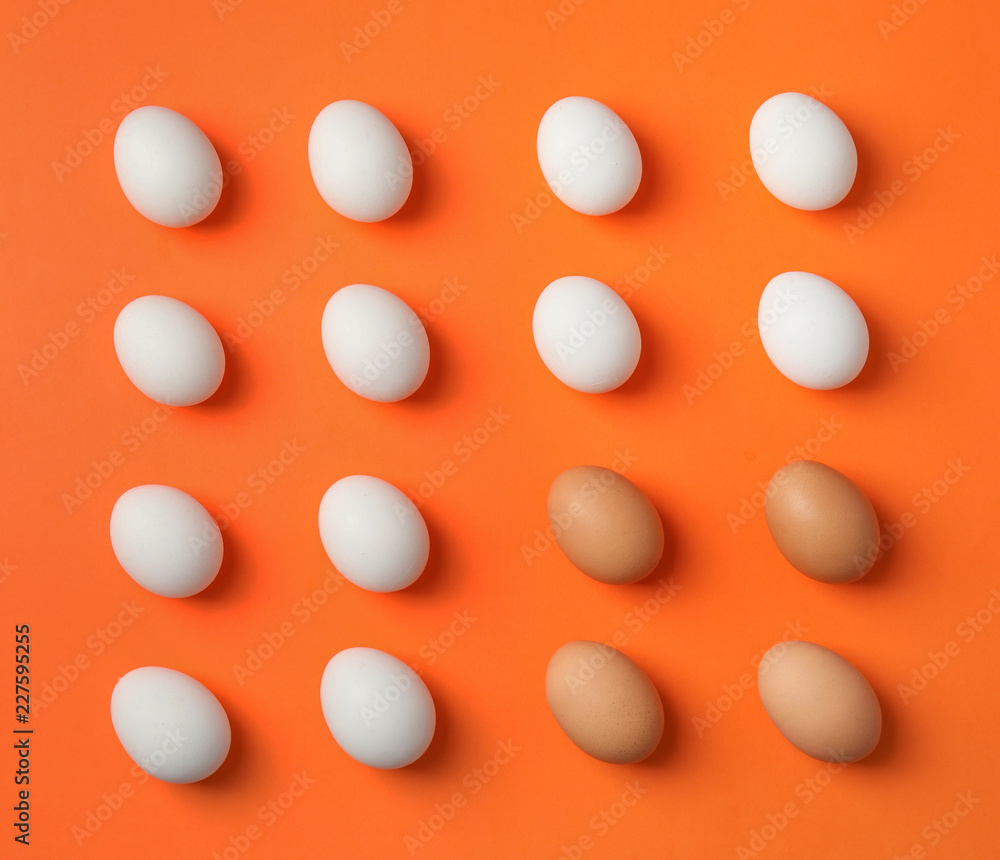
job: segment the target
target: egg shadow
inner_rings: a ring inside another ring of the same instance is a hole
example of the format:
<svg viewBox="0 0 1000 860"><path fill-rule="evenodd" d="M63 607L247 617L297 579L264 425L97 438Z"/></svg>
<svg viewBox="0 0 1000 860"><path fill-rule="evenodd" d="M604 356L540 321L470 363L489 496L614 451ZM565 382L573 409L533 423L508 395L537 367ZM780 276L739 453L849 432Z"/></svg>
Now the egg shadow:
<svg viewBox="0 0 1000 860"><path fill-rule="evenodd" d="M448 735L450 728L454 722L448 703L441 697L435 695L431 684L427 684L434 702L435 712L435 725L434 734L430 744L421 757L411 764L401 769L405 773L415 776L423 776L441 773L450 745Z"/></svg>
<svg viewBox="0 0 1000 860"><path fill-rule="evenodd" d="M386 594L387 598L400 597L421 600L438 598L447 583L447 576L444 572L445 564L448 558L448 548L446 542L440 537L441 531L434 515L428 515L425 509L421 509L420 513L426 523L430 540L430 549L426 566L415 582L403 589Z"/></svg>
<svg viewBox="0 0 1000 860"><path fill-rule="evenodd" d="M631 129L638 145L642 162L642 172L639 185L632 199L619 210L604 217L613 217L625 220L638 219L649 215L654 209L657 203L666 199L664 173L660 151L645 144L654 137L647 137L643 130L636 131L636 127L629 123Z"/></svg>
<svg viewBox="0 0 1000 860"><path fill-rule="evenodd" d="M867 392L875 388L882 387L885 378L889 371L887 364L883 360L888 351L887 347L888 342L880 319L867 313L859 306L867 326L869 335L869 348L866 362L857 376L843 387L853 392ZM849 296L852 291L845 289Z"/></svg>
<svg viewBox="0 0 1000 860"><path fill-rule="evenodd" d="M884 587L888 583L892 583L898 575L898 564L894 550L896 541L893 539L893 544L887 549L878 548L878 553L872 566L861 578L843 585L868 591ZM885 509L880 500L874 500L865 488L859 483L859 487L866 496L871 501L880 525L880 539L885 534L881 524L885 521L879 514L880 510Z"/></svg>
<svg viewBox="0 0 1000 860"><path fill-rule="evenodd" d="M449 378L447 372L447 367L454 367L454 362L448 360L449 356L449 348L442 345L442 340L437 332L430 326L424 325L429 345L430 360L426 377L416 391L397 403L402 406L412 405L423 406L430 404L435 404L442 398L442 392L447 390Z"/></svg>
<svg viewBox="0 0 1000 860"><path fill-rule="evenodd" d="M845 122L851 131L858 157L858 165L855 180L845 199L830 209L841 217L849 210L860 205L877 190L876 180L880 173L880 165L876 164L874 160L878 151L870 142L866 134L857 130L865 128L862 123Z"/></svg>
<svg viewBox="0 0 1000 860"><path fill-rule="evenodd" d="M428 156L419 147L416 151L407 143L407 147L412 165L412 185L406 200L397 212L378 223L387 228L395 226L413 226L412 222L418 221L427 217L434 202L431 189L439 184L436 177L429 180L427 174L429 165L431 173L436 173L433 162L437 152L437 148ZM396 124L398 130L403 138L404 142L418 139L418 135L413 134L412 130Z"/></svg>
<svg viewBox="0 0 1000 860"><path fill-rule="evenodd" d="M245 725L237 707L225 697L215 694L225 710L231 727L231 743L228 755L218 770L204 779L191 784L194 791L230 794L238 790L239 786L245 784L252 761L259 758L259 751L250 751Z"/></svg>
<svg viewBox="0 0 1000 860"><path fill-rule="evenodd" d="M598 396L619 396L625 398L642 397L663 386L661 367L664 363L663 354L663 343L661 339L650 336L650 328L646 325L643 314L638 314L630 307L639 327L641 340L641 350L639 360L635 369L629 378L617 389Z"/></svg>
<svg viewBox="0 0 1000 860"><path fill-rule="evenodd" d="M240 222L251 209L251 199L246 180L248 172L232 151L209 138L222 164L223 176L223 186L219 201L211 213L201 221L186 229L208 232L227 228ZM240 165L240 170L233 172L227 166L233 163Z"/></svg>
<svg viewBox="0 0 1000 860"><path fill-rule="evenodd" d="M899 744L897 715L889 704L891 700L888 696L881 695L876 691L882 715L882 730L878 743L873 752L864 758L850 764L855 767L864 767L883 768L890 765L896 756Z"/></svg>
<svg viewBox="0 0 1000 860"><path fill-rule="evenodd" d="M235 351L227 351L223 344L225 354L225 367L224 374L219 386L213 394L204 401L187 408L197 409L207 412L213 412L232 409L246 404L249 400L252 393L252 387L249 382L249 377L241 359Z"/></svg>
<svg viewBox="0 0 1000 860"><path fill-rule="evenodd" d="M651 672L645 667L641 667L653 684L663 706L664 716L664 724L663 733L659 743L652 753L644 759L635 763L635 766L646 768L659 768L674 755L677 745L679 736L677 715L671 702L662 693L664 686L655 672Z"/></svg>
<svg viewBox="0 0 1000 860"><path fill-rule="evenodd" d="M223 552L222 564L216 577L205 589L186 599L199 609L211 608L230 603L252 591L250 584L242 573L244 569L244 561L248 555L242 543L242 539L230 529L222 530Z"/></svg>

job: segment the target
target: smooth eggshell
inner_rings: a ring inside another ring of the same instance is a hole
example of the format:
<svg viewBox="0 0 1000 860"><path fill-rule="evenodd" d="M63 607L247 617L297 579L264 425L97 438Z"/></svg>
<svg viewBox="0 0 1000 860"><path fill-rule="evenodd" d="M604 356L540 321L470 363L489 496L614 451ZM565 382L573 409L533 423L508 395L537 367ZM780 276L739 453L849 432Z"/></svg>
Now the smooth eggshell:
<svg viewBox="0 0 1000 860"><path fill-rule="evenodd" d="M190 495L174 487L152 484L133 487L122 494L113 507L110 520L110 538L116 558L131 578L151 592L168 597L186 597L201 591L214 580L220 569L223 557L223 542L219 526L204 507Z"/></svg>
<svg viewBox="0 0 1000 860"><path fill-rule="evenodd" d="M400 133L388 118L371 105L356 100L341 100L328 105L319 112L312 125L308 141L308 158L313 179L318 191L328 205L344 216L359 222L374 222L384 220L397 212L405 202L411 190L413 169L410 154Z"/></svg>
<svg viewBox="0 0 1000 860"><path fill-rule="evenodd" d="M583 214L602 215L614 212L625 206L634 196L640 183L642 171L641 155L633 133L617 114L601 102L585 97L573 96L561 99L550 106L543 116L538 129L536 140L537 157L545 180L556 195L566 205Z"/></svg>
<svg viewBox="0 0 1000 860"><path fill-rule="evenodd" d="M637 366L641 350L641 338L638 325L629 307L617 293L602 282L584 276L566 276L551 282L538 297L533 311L532 326L534 342L544 364L558 379L571 388L588 393L607 392L622 385L631 375Z"/></svg>
<svg viewBox="0 0 1000 860"><path fill-rule="evenodd" d="M415 392L427 375L430 357L429 342L422 322L408 305L388 290L366 284L353 284L340 289L330 298L323 312L321 328L323 346L328 360L338 378L350 389L362 397L379 402L392 402L402 400Z"/></svg>
<svg viewBox="0 0 1000 860"><path fill-rule="evenodd" d="M878 744L882 726L882 715L878 699L866 678L852 665L830 649L808 642L795 640L776 644L764 655L758 667L758 692L765 711L783 736L799 750L819 760L844 763L859 760L870 754Z"/></svg>
<svg viewBox="0 0 1000 860"><path fill-rule="evenodd" d="M772 96L759 107L751 121L749 139L752 160L758 176L771 194L788 205L803 210L821 210L834 206L846 197L855 180L858 162L857 151L851 134L840 118L828 107L813 97L801 93L787 92Z"/></svg>
<svg viewBox="0 0 1000 860"><path fill-rule="evenodd" d="M856 580L868 573L879 554L879 522L870 501L852 481L835 469L815 461L797 460L779 468L771 478L765 494L765 514L767 525L778 549L791 565L810 578L827 583L842 583Z"/></svg>
<svg viewBox="0 0 1000 860"><path fill-rule="evenodd" d="M758 311L758 326L762 344L770 360L786 378L804 387L817 390L828 390L844 386L853 380L865 365L869 350L869 332L863 315L851 297L833 282L812 273L793 271L779 274L768 283L761 296Z"/></svg>
<svg viewBox="0 0 1000 860"><path fill-rule="evenodd" d="M628 657L613 647L592 641L574 641L560 647L549 661L545 682L546 696L549 707L558 724L574 744L590 756L608 763L633 763L648 757L658 746L664 731L664 711L658 692L642 669Z"/></svg>
<svg viewBox="0 0 1000 860"><path fill-rule="evenodd" d="M641 489L625 477L609 469L595 466L579 466L564 471L552 483L548 497L548 515L550 526L563 553L582 572L594 579L606 583L628 583L637 581L650 573L660 561L664 548L664 530L658 513Z"/></svg>
<svg viewBox="0 0 1000 860"><path fill-rule="evenodd" d="M133 110L120 123L114 142L114 166L123 192L134 208L151 221L169 227L186 227L201 221L214 210L222 193L223 173L218 154L204 132L186 116L164 107L148 105Z"/></svg>
<svg viewBox="0 0 1000 860"><path fill-rule="evenodd" d="M429 536L425 521L413 502L395 486L379 478L363 475L353 475L338 480L324 493L319 510L319 527L322 543L331 561L346 578L360 587L375 592L390 592L404 588L413 583L425 568L429 553Z"/></svg>
<svg viewBox="0 0 1000 860"><path fill-rule="evenodd" d="M150 295L131 300L119 313L114 326L114 346L121 366L132 383L147 396L160 403L171 406L185 406L200 403L212 395L220 385L225 371L225 355L221 341L216 331L200 313L185 303L166 296Z"/></svg>
<svg viewBox="0 0 1000 860"><path fill-rule="evenodd" d="M114 729L125 750L135 763L147 773L163 781L173 783L190 783L206 778L219 768L228 754L231 742L231 728L226 712L218 700L204 685L187 675L168 668L150 666L135 669L122 676L114 687L111 698L111 716Z"/></svg>
<svg viewBox="0 0 1000 860"><path fill-rule="evenodd" d="M335 740L350 757L361 763L375 768L388 769L403 767L417 760L427 749L433 737L436 720L434 702L424 682L410 667L392 655L372 648L354 647L338 652L328 663L323 673L320 691L321 705L325 720Z"/></svg>

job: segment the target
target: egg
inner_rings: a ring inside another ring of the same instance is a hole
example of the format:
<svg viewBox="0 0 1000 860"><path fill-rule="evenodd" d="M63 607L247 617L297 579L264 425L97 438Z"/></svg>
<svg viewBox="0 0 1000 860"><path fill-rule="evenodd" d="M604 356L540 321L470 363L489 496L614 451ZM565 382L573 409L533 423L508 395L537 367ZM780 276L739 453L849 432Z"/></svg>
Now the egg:
<svg viewBox="0 0 1000 860"><path fill-rule="evenodd" d="M546 182L558 198L570 208L587 215L605 215L621 209L633 198L640 184L642 169L641 155L633 133L622 119L603 103L590 98L574 96L560 99L548 108L539 125L536 142L538 161Z"/></svg>
<svg viewBox="0 0 1000 860"><path fill-rule="evenodd" d="M796 460L778 469L772 477L765 492L765 516L768 528L779 551L792 566L810 578L827 583L844 583L859 579L870 570L879 554L880 529L875 511L864 493L848 478L837 470L816 461Z"/></svg>
<svg viewBox="0 0 1000 860"><path fill-rule="evenodd" d="M648 757L659 745L664 729L664 710L659 694L644 671L627 656L613 647L593 641L574 641L561 646L549 661L545 681L546 699L556 722L574 744L590 756L606 763L634 763Z"/></svg>
<svg viewBox="0 0 1000 860"><path fill-rule="evenodd" d="M409 765L422 756L429 746L434 734L436 718L435 706L429 690L413 669L392 655L368 647L353 647L338 652L328 663L323 673L320 691L322 711L326 722L338 745L354 760L374 768L393 769Z"/></svg>
<svg viewBox="0 0 1000 860"><path fill-rule="evenodd" d="M560 277L548 285L539 296L534 307L532 325L535 346L544 364L561 382L576 390L589 393L607 392L621 386L631 375L637 366L641 349L640 331L632 311L619 295L597 279L580 276Z"/></svg>
<svg viewBox="0 0 1000 860"><path fill-rule="evenodd" d="M352 583L372 592L392 592L407 587L419 577L426 565L429 553L429 535L424 519L410 498L390 483L372 476L353 475L341 479L328 488L321 501L319 511L319 527L322 544L333 565Z"/></svg>
<svg viewBox="0 0 1000 860"><path fill-rule="evenodd" d="M399 131L387 117L371 105L356 100L340 100L328 105L319 112L311 127L308 142L308 159L313 180L324 201L341 215L359 222L376 222L389 218L403 206L411 190L413 174L411 156Z"/></svg>
<svg viewBox="0 0 1000 860"><path fill-rule="evenodd" d="M430 356L429 343L423 324L411 308L394 294L379 287L365 284L352 284L336 291L326 305L322 316L321 331L324 350L328 360L337 377L353 392L368 399L381 402L395 402L410 396L420 387L428 372Z"/></svg>
<svg viewBox="0 0 1000 860"><path fill-rule="evenodd" d="M221 163L215 148L201 129L184 115L165 107L146 105L133 110L120 123L114 139L114 164L118 180L127 199L140 214L158 224L170 227L186 227L202 221L214 210L221 196L224 178Z"/></svg>
<svg viewBox="0 0 1000 860"><path fill-rule="evenodd" d="M215 579L220 569L223 557L222 535L218 525L205 508L189 494L170 486L151 484L131 488L120 496L113 507L110 520L110 537L114 554L128 575L141 586L156 594L167 597L187 597L202 591Z"/></svg>
<svg viewBox="0 0 1000 860"><path fill-rule="evenodd" d="M118 359L128 378L143 394L160 403L171 406L185 406L200 403L212 395L220 385L225 371L225 356L220 338L208 321L197 311L183 302L166 296L150 295L134 299L121 310L115 322L113 338Z"/></svg>
<svg viewBox="0 0 1000 860"><path fill-rule="evenodd" d="M195 679L183 673L164 667L148 666L131 670L118 680L111 695L111 718L116 735L130 758L146 773L167 783L192 783L209 777L221 766L228 754L231 742L231 726L225 710L213 693Z"/></svg>
<svg viewBox="0 0 1000 860"><path fill-rule="evenodd" d="M806 388L824 390L839 388L854 380L865 365L869 350L869 334L865 318L851 297L833 282L812 273L793 271L777 275L766 286L761 296L758 309L758 328L762 344L770 360L786 378Z"/></svg>
<svg viewBox="0 0 1000 860"><path fill-rule="evenodd" d="M762 183L774 197L792 207L803 210L821 210L834 206L846 197L855 180L858 162L856 147L850 132L840 118L828 107L813 97L801 93L787 92L772 96L757 109L750 124L749 139L752 162Z"/></svg>
<svg viewBox="0 0 1000 860"><path fill-rule="evenodd" d="M882 716L878 698L867 680L855 667L832 650L810 642L793 640L779 643L766 652L758 667L758 692L765 711L782 735L797 749L821 761L845 763L862 759L876 748L881 735Z"/></svg>
<svg viewBox="0 0 1000 860"><path fill-rule="evenodd" d="M574 566L593 579L606 583L629 583L638 581L650 573L658 564L664 551L664 530L658 513L641 489L624 476L612 470L596 466L577 466L562 472L552 483L548 497L548 519L558 546Z"/></svg>

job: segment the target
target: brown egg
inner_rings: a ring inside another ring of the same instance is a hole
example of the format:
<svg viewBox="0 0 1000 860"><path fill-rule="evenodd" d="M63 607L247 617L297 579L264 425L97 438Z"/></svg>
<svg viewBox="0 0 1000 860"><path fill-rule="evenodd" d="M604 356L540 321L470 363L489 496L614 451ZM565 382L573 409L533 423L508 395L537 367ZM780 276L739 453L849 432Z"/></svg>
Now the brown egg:
<svg viewBox="0 0 1000 860"><path fill-rule="evenodd" d="M628 583L637 581L650 573L661 559L664 547L664 531L659 515L645 494L627 478L611 470L595 466L579 466L564 471L552 483L548 498L548 518L559 547L570 561L585 574L604 583Z"/></svg>
<svg viewBox="0 0 1000 860"><path fill-rule="evenodd" d="M864 758L876 748L881 734L882 716L878 699L865 677L852 665L830 649L806 641L789 641L776 644L764 655L758 668L758 692L765 711L783 736L799 750L819 760L831 762L849 762Z"/></svg>
<svg viewBox="0 0 1000 860"><path fill-rule="evenodd" d="M792 566L810 578L826 583L843 583L859 579L869 571L879 554L879 524L871 503L858 487L837 470L815 461L797 460L775 471L765 493L765 515L768 528L780 552Z"/></svg>
<svg viewBox="0 0 1000 860"><path fill-rule="evenodd" d="M549 662L546 677L546 698L556 721L573 743L590 756L608 763L630 763L639 761L650 755L660 743L664 727L664 711L659 695L647 675L629 658L613 647L592 641L573 641L559 648Z"/></svg>

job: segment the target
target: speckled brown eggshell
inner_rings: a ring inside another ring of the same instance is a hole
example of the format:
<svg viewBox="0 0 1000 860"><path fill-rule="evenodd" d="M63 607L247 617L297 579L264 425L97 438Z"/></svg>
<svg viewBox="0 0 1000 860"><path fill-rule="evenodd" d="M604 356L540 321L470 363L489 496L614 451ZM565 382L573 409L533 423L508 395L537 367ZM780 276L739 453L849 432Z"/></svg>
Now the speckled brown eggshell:
<svg viewBox="0 0 1000 860"><path fill-rule="evenodd" d="M799 750L821 761L845 763L862 759L873 751L879 742L882 726L882 716L878 698L866 678L850 663L831 650L813 643L795 640L776 644L764 655L758 667L758 692L765 711L783 736Z"/></svg>
<svg viewBox="0 0 1000 860"><path fill-rule="evenodd" d="M545 682L548 705L558 724L573 743L588 755L606 763L633 763L648 757L658 746L664 730L664 711L659 694L648 677L636 663L613 647L592 641L573 641L559 648L549 662Z"/></svg>
<svg viewBox="0 0 1000 860"><path fill-rule="evenodd" d="M872 505L862 491L842 473L819 462L799 459L779 468L771 479L765 494L765 518L776 547L790 564L808 577L826 583L844 583L859 579L869 571L879 555L879 524Z"/></svg>
<svg viewBox="0 0 1000 860"><path fill-rule="evenodd" d="M573 565L590 577L601 582L615 584L636 582L650 573L660 561L664 548L664 532L662 522L655 508L643 492L632 482L613 470L595 466L579 466L564 471L552 483L548 498L548 514L550 525L560 548Z"/></svg>

